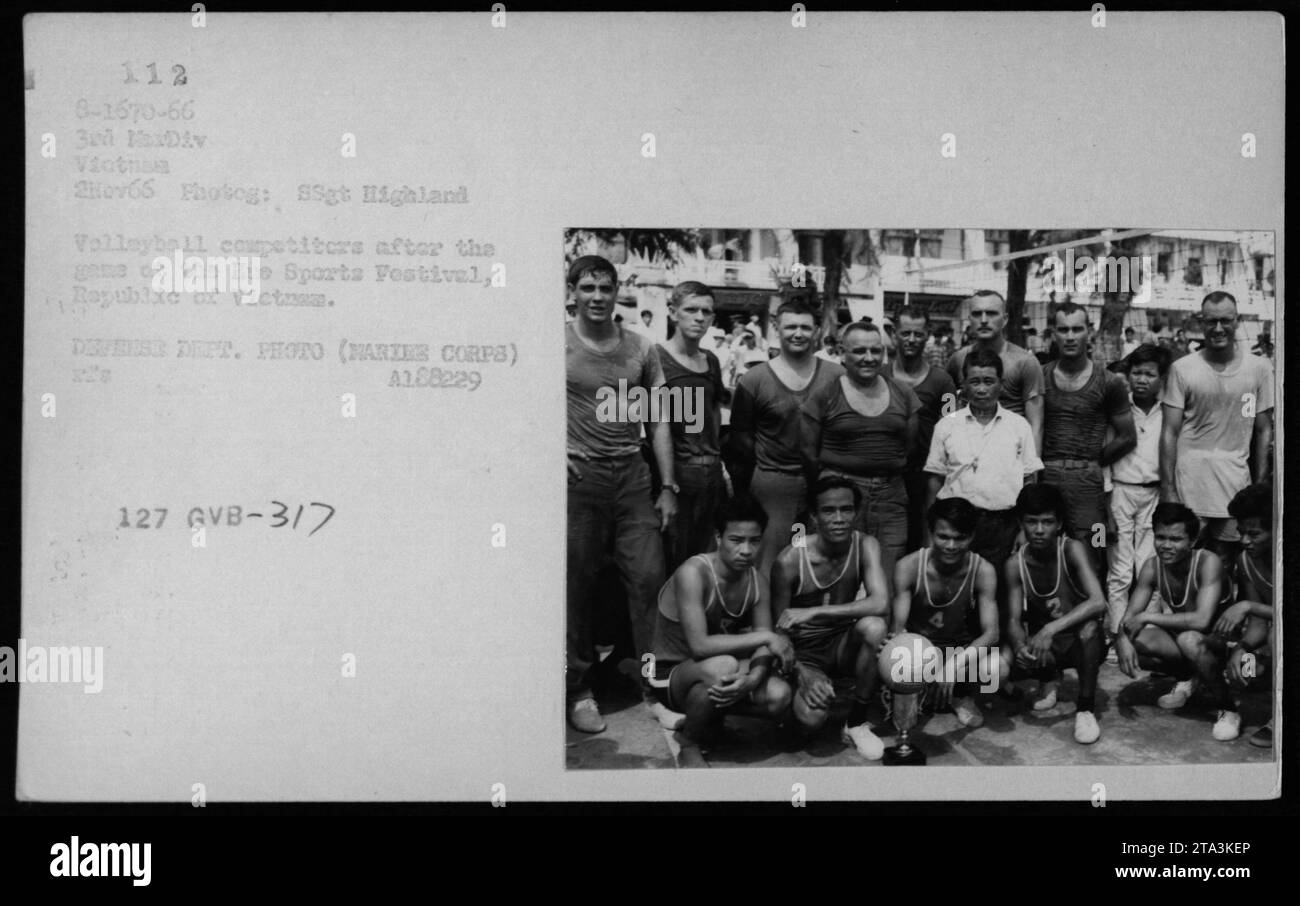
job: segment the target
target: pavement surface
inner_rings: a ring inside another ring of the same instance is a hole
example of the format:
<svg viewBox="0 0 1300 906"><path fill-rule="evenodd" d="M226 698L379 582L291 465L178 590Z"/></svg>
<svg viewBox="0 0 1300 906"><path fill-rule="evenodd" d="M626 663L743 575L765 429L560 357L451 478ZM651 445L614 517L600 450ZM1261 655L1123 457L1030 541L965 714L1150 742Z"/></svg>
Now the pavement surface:
<svg viewBox="0 0 1300 906"><path fill-rule="evenodd" d="M1241 701L1242 734L1233 742L1219 742L1210 735L1216 712L1199 694L1178 712L1159 709L1155 699L1172 687L1174 679L1148 673L1131 680L1110 663L1102 663L1096 702L1101 738L1092 745L1079 745L1073 737L1077 680L1070 670L1059 686L1057 706L1045 712L1032 712L1035 682L1013 684L1025 694L1017 701L994 695L981 696L985 722L979 729L963 728L951 712L923 716L910 738L927 755L928 765L1135 765L1241 763L1266 763L1275 759L1275 749L1252 747L1247 738L1272 715L1269 689L1249 690ZM678 748L671 732L663 729L629 680L598 697L607 726L606 732L588 735L567 727L566 764L569 769L676 768ZM848 703L849 684L836 684L839 695L830 720L820 733L805 741L793 740L768 721L744 717L727 717L724 739L705 752L710 767L883 766L865 759L840 741L840 728ZM627 661L619 668L634 676L636 663ZM885 735L881 727L877 730L888 747L897 737Z"/></svg>

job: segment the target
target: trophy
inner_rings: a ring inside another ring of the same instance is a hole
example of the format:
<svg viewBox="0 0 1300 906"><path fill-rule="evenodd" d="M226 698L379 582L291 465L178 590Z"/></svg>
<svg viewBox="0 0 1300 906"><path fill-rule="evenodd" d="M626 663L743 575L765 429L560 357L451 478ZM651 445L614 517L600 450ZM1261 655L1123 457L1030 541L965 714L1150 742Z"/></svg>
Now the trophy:
<svg viewBox="0 0 1300 906"><path fill-rule="evenodd" d="M900 633L883 646L878 663L878 671L882 680L891 691L891 718L898 730L898 744L884 749L883 760L884 765L926 765L926 754L910 743L909 734L918 722L921 695L924 689L923 666L927 648L933 647L923 637L910 633Z"/></svg>

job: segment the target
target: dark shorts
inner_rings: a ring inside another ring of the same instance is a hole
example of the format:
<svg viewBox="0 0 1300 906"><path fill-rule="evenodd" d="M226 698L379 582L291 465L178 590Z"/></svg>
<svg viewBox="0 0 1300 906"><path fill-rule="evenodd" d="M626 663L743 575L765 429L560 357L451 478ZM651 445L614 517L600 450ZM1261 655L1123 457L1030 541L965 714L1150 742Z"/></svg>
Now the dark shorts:
<svg viewBox="0 0 1300 906"><path fill-rule="evenodd" d="M852 630L851 624L839 632L805 641L792 638L796 659L801 665L815 669L829 677L841 674L837 656L842 650L841 645Z"/></svg>
<svg viewBox="0 0 1300 906"><path fill-rule="evenodd" d="M654 677L648 679L648 685L655 699L671 711L680 712L685 709L676 701L671 692L671 682L673 670L687 662L666 663L661 661L656 661ZM747 698L718 709L723 710L734 707L738 704L754 701L754 696L758 689L754 689ZM739 659L740 671L747 671L749 667L749 659Z"/></svg>

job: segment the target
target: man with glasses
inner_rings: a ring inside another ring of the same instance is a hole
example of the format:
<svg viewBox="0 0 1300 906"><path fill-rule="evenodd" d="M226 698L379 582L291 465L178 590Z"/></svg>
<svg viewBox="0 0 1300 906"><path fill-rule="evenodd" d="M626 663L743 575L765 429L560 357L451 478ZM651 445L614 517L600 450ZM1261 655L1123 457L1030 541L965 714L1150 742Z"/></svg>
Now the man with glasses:
<svg viewBox="0 0 1300 906"><path fill-rule="evenodd" d="M1227 507L1235 494L1253 482L1267 481L1271 472L1272 411L1274 406L1274 379L1269 361L1243 352L1237 341L1237 303L1232 295L1219 291L1204 296L1200 317L1206 343L1201 350L1177 360L1170 369L1163 405L1160 475L1162 501L1186 503L1204 523L1202 543L1231 563L1239 537Z"/></svg>
<svg viewBox="0 0 1300 906"><path fill-rule="evenodd" d="M1005 301L999 293L991 290L980 290L968 299L971 343L957 351L948 361L947 369L955 384L961 386L964 380L962 363L973 350L990 350L1002 358L1002 386L998 401L1003 408L1023 417L1029 422L1035 443L1035 453L1041 450L1043 439L1043 393L1044 385L1042 367L1035 356L1027 350L1007 340L1004 330L1006 320Z"/></svg>

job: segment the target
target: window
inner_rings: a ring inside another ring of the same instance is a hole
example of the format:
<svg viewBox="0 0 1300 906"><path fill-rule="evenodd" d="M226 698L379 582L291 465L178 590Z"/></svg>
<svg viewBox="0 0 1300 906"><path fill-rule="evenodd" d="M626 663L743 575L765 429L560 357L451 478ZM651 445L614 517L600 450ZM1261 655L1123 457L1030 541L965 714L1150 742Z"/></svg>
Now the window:
<svg viewBox="0 0 1300 906"><path fill-rule="evenodd" d="M1157 272L1163 280L1168 281L1170 272L1172 255L1169 251L1157 253L1157 263L1156 268Z"/></svg>
<svg viewBox="0 0 1300 906"><path fill-rule="evenodd" d="M984 234L985 240L985 257L992 257L1009 253L1009 230L986 230ZM993 269L998 271L1005 270L1007 261L996 261L992 263Z"/></svg>
<svg viewBox="0 0 1300 906"><path fill-rule="evenodd" d="M1184 272L1184 281L1187 285L1198 286L1202 286L1201 259L1198 257L1189 257Z"/></svg>

